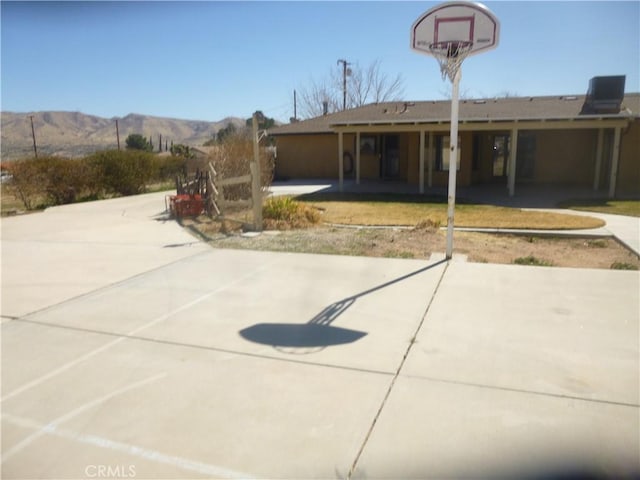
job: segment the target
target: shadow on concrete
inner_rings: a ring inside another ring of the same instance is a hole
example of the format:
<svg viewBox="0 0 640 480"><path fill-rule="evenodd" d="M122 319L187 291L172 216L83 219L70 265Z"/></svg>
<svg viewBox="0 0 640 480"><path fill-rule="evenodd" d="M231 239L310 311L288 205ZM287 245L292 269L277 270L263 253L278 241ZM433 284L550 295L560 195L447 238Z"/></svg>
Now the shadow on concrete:
<svg viewBox="0 0 640 480"><path fill-rule="evenodd" d="M424 272L446 262L446 260L442 260L385 283L333 303L326 307L305 324L273 323L259 323L239 331L240 336L249 341L260 344L272 346L277 349L289 353L311 353L330 346L352 343L367 335L367 332L337 327L330 325L355 303L358 298L365 296ZM285 349L313 349L303 351L289 350Z"/></svg>

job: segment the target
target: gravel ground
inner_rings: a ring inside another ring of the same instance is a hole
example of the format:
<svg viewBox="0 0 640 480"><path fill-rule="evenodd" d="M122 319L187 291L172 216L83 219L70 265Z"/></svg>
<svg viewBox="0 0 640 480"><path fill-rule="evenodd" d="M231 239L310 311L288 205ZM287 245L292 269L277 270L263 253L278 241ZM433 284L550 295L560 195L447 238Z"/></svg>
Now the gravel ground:
<svg viewBox="0 0 640 480"><path fill-rule="evenodd" d="M203 236L213 248L225 248L381 257L428 259L432 254L445 252L446 232L431 227L410 229L402 228L351 228L322 226L300 230L268 231L258 235L234 231L222 233L220 223L215 221L196 221L184 219L183 225ZM471 262L511 264L520 258L520 262L566 267L609 269L613 266L640 269L640 259L613 238L584 238L546 237L468 232L455 232L454 237L454 253L466 254Z"/></svg>

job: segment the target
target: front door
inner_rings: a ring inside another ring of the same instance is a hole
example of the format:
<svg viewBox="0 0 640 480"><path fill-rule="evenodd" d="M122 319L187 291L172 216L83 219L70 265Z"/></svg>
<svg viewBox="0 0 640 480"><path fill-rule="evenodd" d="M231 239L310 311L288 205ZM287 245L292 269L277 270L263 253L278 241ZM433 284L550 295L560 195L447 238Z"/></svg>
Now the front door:
<svg viewBox="0 0 640 480"><path fill-rule="evenodd" d="M399 136L397 135L385 135L383 138L383 156L381 164L381 177L385 179L393 179L398 177L400 168Z"/></svg>

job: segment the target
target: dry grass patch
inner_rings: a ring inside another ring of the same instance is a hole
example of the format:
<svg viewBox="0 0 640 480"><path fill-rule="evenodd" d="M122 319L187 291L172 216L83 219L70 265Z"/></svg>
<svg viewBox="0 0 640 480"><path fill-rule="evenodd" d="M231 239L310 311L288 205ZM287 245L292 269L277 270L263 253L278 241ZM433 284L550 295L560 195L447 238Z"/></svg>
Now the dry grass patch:
<svg viewBox="0 0 640 480"><path fill-rule="evenodd" d="M298 197L299 200L306 202L322 212L322 221L326 223L353 225L394 225L413 226L423 222L446 225L447 221L447 203L440 198L420 197L409 195L356 195L315 194ZM503 207L458 203L456 206L455 221L456 227L557 230L572 229L586 229L602 227L605 222L595 218L575 215L525 210Z"/></svg>

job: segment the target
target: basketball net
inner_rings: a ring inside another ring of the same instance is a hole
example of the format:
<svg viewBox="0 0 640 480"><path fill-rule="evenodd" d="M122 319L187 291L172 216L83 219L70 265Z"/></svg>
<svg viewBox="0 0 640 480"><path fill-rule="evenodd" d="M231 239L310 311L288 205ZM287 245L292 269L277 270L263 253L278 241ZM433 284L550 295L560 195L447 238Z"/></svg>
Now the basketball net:
<svg viewBox="0 0 640 480"><path fill-rule="evenodd" d="M459 70L462 63L471 50L472 42L458 42L450 41L431 44L429 48L432 54L439 63L443 80L448 77L452 83Z"/></svg>

